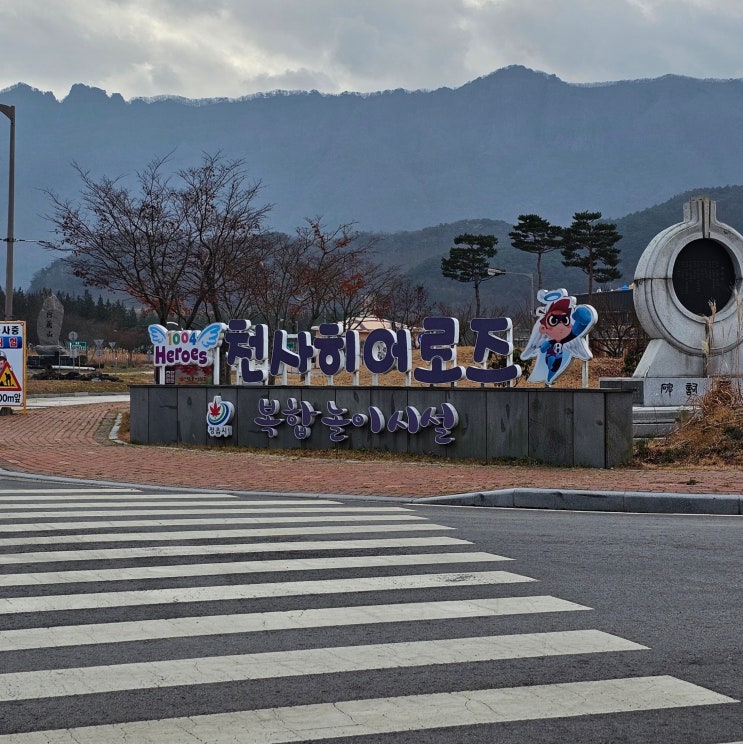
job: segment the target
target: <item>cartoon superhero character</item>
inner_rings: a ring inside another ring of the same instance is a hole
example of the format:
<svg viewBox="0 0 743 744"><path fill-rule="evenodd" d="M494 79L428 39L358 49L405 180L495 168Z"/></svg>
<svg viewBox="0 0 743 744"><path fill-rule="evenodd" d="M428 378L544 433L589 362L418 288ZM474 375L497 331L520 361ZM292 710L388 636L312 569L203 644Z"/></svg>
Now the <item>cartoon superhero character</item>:
<svg viewBox="0 0 743 744"><path fill-rule="evenodd" d="M530 382L545 382L546 386L551 386L557 377L565 371L575 356L584 361L593 358L588 345L587 335L598 319L596 311L591 305L576 305L575 297L568 296L566 289L561 289L550 291L541 289L537 295L537 300L544 305L536 310L537 319L525 349L521 354L523 359L538 357L533 370L529 378Z"/></svg>

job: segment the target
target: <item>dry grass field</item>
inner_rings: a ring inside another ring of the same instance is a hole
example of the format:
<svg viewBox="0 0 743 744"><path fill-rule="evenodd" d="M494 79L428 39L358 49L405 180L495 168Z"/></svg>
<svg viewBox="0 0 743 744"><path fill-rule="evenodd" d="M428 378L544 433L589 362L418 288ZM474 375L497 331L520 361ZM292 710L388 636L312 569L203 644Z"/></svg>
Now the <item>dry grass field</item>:
<svg viewBox="0 0 743 744"><path fill-rule="evenodd" d="M739 390L732 388L723 382L695 401L693 414L666 437L639 443L636 447L635 458L639 463L666 466L670 465L715 468L743 467L743 397Z"/></svg>
<svg viewBox="0 0 743 744"><path fill-rule="evenodd" d="M136 359L131 366L107 362L98 370L82 370L78 373L59 372L60 379L43 379L33 370L28 371L27 390L29 395L50 394L69 394L81 392L101 393L127 392L130 384L147 384L153 381L153 368L142 359ZM598 387L599 377L620 376L622 359L601 358L597 357L589 362L589 387ZM581 362L576 361L558 380L555 387L580 387L582 383ZM379 377L379 384L389 386L405 385L404 375L395 372ZM465 366L472 363L473 347L458 347L458 363ZM351 375L341 374L335 377L334 382L339 385L351 385ZM371 385L371 374L363 368L360 374L360 385ZM311 383L324 386L326 378L319 373L313 373ZM537 384L529 383L525 375L518 383L518 387L542 387L541 383ZM421 366L420 353L416 350L413 355L414 366ZM289 375L288 384L300 384L298 375ZM477 382L461 381L462 386L477 386Z"/></svg>
<svg viewBox="0 0 743 744"><path fill-rule="evenodd" d="M42 379L36 376L34 371L28 371L26 390L28 395L85 393L100 394L121 392L125 393L129 391L129 385L147 383L153 380L153 372L151 368L138 366L126 368L102 368L99 374L82 371L79 376L65 372L59 373L60 379Z"/></svg>

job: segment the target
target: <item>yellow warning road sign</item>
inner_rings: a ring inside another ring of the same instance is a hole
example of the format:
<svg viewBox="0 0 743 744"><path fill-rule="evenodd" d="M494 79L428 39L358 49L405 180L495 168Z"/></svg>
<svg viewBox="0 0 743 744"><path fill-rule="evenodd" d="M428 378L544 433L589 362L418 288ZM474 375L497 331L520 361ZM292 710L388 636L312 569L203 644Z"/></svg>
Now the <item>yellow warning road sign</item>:
<svg viewBox="0 0 743 744"><path fill-rule="evenodd" d="M6 358L0 361L0 389L4 392L19 392L23 389Z"/></svg>

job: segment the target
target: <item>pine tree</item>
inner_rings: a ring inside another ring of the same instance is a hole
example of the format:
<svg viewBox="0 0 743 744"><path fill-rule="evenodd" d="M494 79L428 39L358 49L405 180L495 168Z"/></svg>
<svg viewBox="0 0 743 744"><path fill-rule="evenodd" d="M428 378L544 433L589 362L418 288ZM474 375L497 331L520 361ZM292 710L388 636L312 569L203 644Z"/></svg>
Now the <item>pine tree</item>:
<svg viewBox="0 0 743 744"><path fill-rule="evenodd" d="M475 293L475 312L477 318L480 314L480 284L489 278L488 269L490 268L488 259L494 257L498 251L494 247L498 241L494 235L484 235L462 234L454 238L455 246L450 249L448 258L443 257L441 261L442 276L464 283L472 283Z"/></svg>
<svg viewBox="0 0 743 744"><path fill-rule="evenodd" d="M618 268L620 252L614 245L623 237L616 231L616 225L599 221L602 216L600 212L576 212L573 217L573 223L563 230L562 262L564 266L580 268L588 277L588 295L592 296L594 282L601 284L620 278L622 273Z"/></svg>
<svg viewBox="0 0 743 744"><path fill-rule="evenodd" d="M555 225L535 214L518 215L518 223L509 234L512 246L520 250L537 254L537 288L543 288L542 273L542 259L544 254L556 250L561 247L561 239L562 231L560 227Z"/></svg>

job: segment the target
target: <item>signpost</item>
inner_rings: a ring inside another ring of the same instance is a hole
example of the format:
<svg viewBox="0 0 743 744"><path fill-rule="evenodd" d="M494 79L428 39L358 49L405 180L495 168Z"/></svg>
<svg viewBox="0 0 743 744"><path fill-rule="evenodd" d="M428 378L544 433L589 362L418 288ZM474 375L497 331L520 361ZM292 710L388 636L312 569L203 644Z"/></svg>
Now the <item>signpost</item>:
<svg viewBox="0 0 743 744"><path fill-rule="evenodd" d="M80 356L85 356L87 353L87 342L82 341L78 341L78 334L74 331L70 331L68 334L68 341L67 346L73 360L78 360ZM78 367L80 366L78 361Z"/></svg>
<svg viewBox="0 0 743 744"><path fill-rule="evenodd" d="M26 322L15 321L0 323L0 400L1 412L12 413L12 407L22 407L25 413L26 407Z"/></svg>
<svg viewBox="0 0 743 744"><path fill-rule="evenodd" d="M95 355L98 359L98 366L100 371L101 365L101 361L103 354L104 339L94 339L95 347L96 345Z"/></svg>

